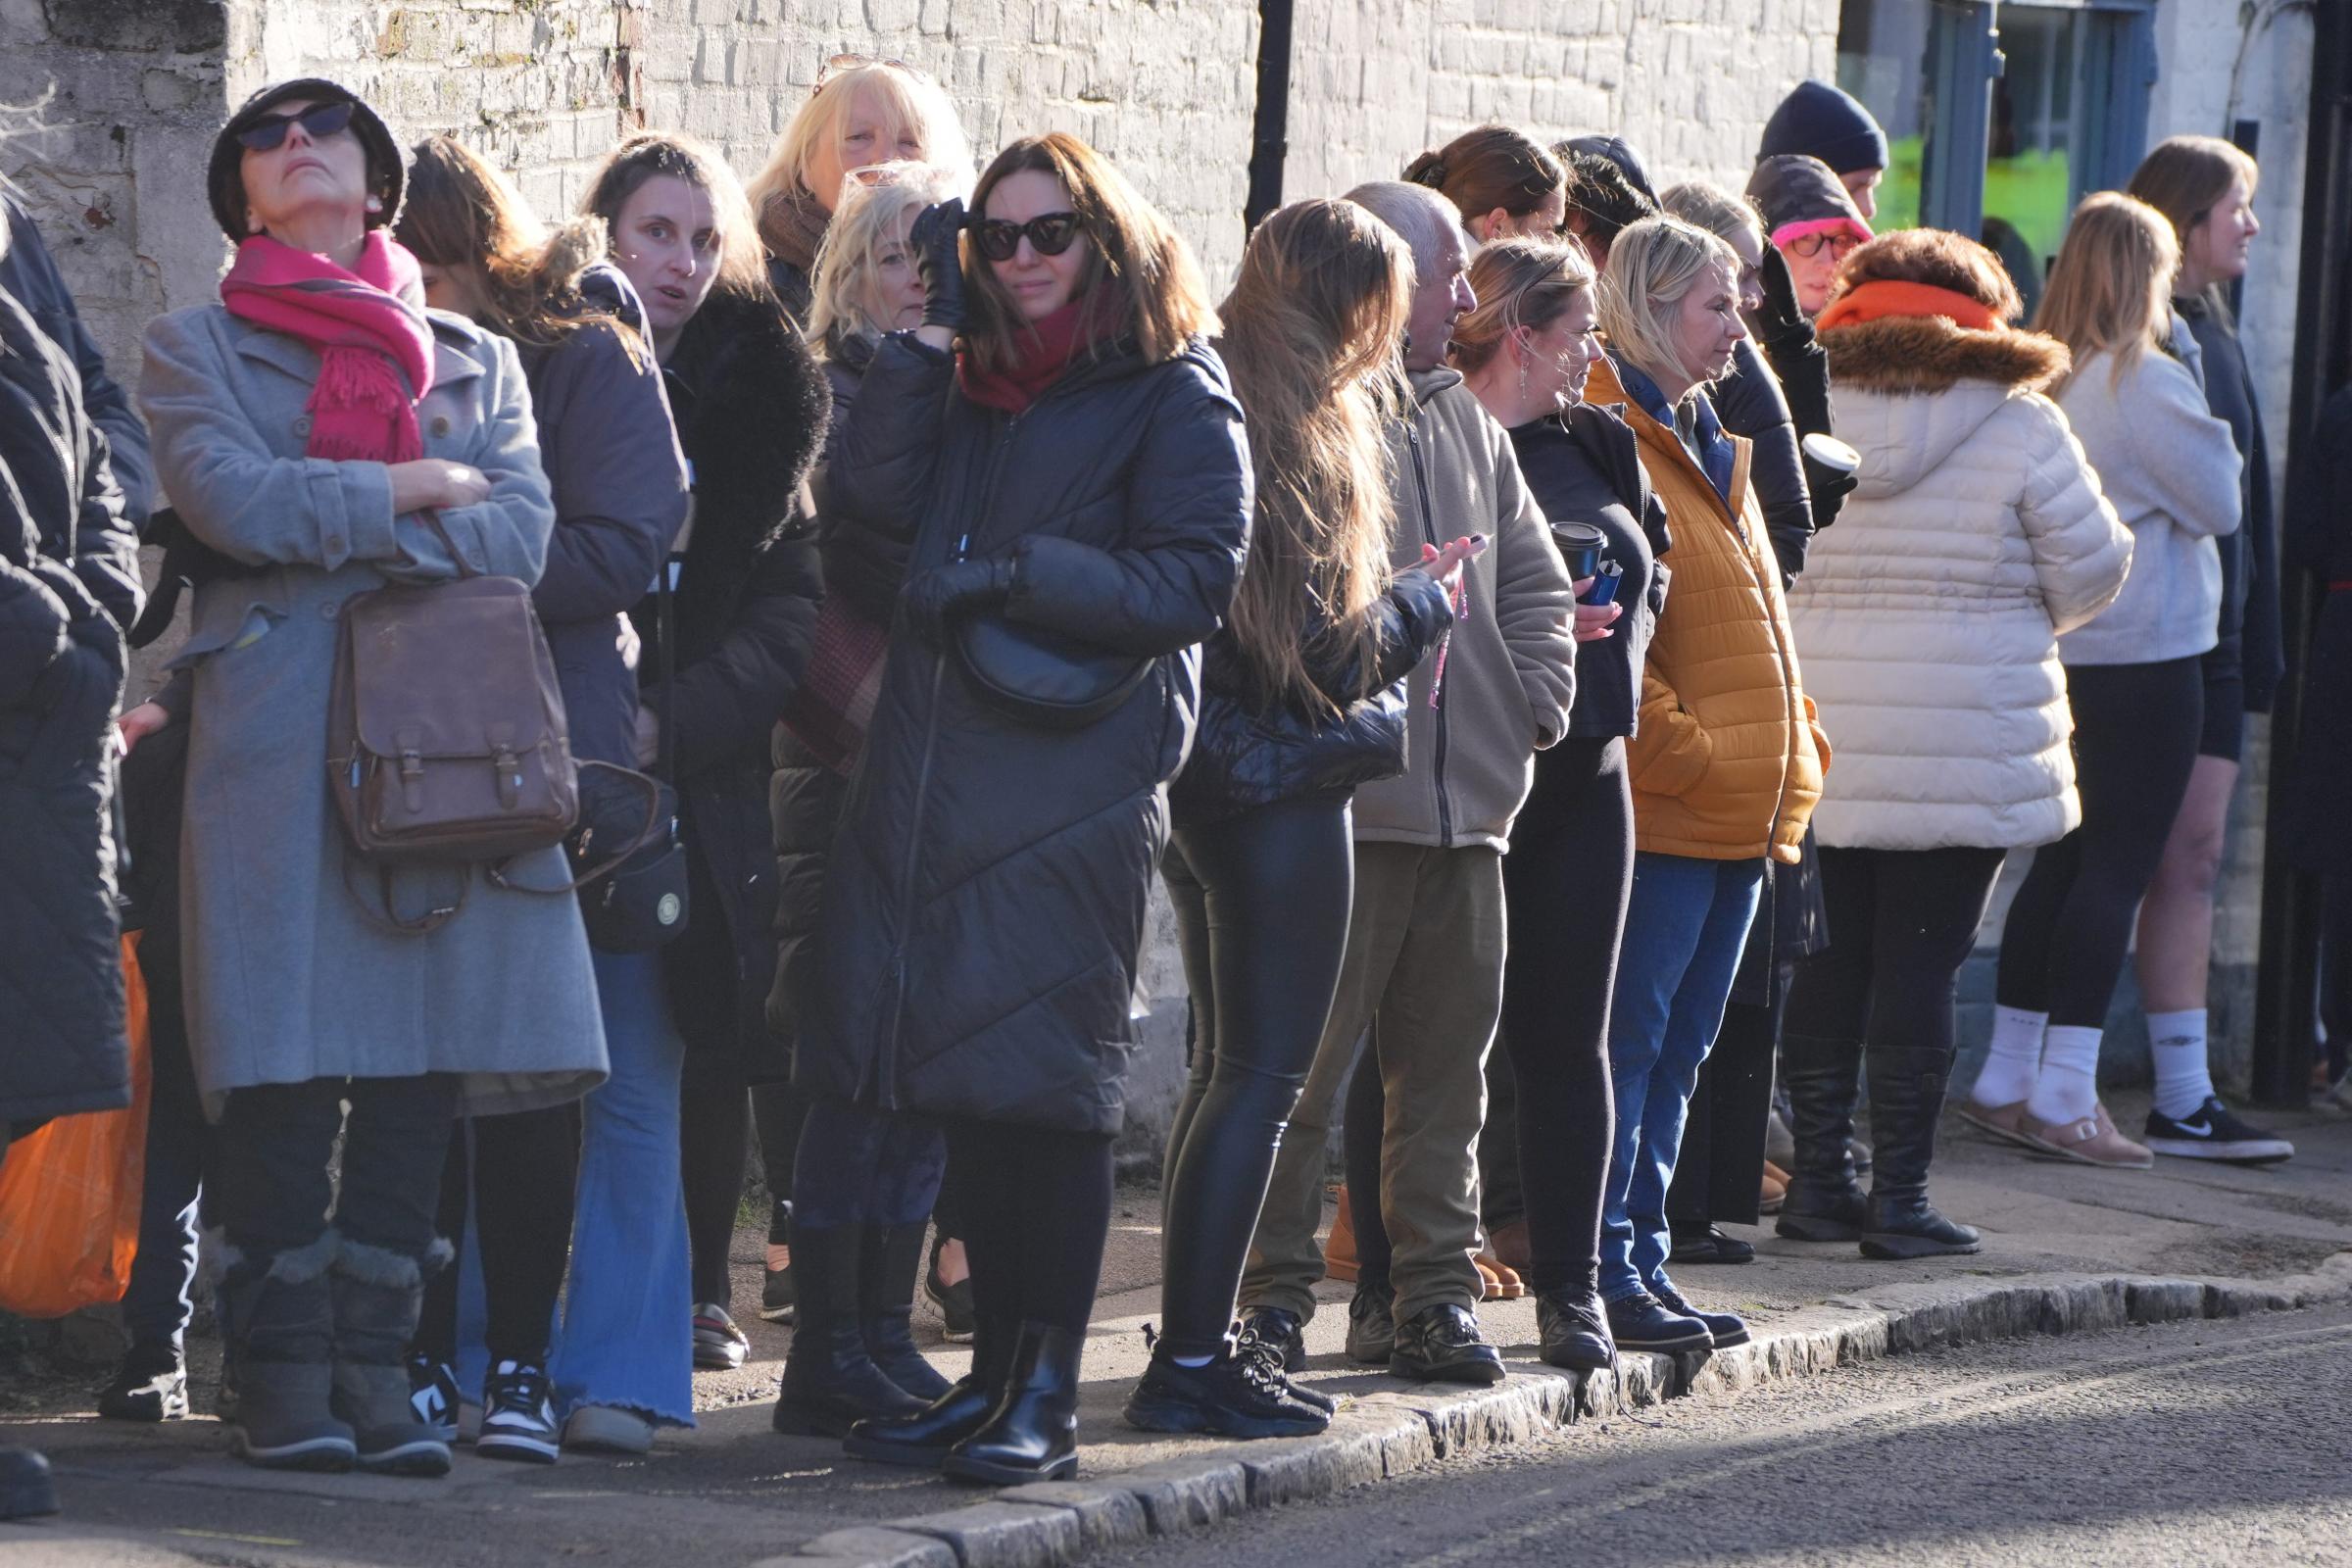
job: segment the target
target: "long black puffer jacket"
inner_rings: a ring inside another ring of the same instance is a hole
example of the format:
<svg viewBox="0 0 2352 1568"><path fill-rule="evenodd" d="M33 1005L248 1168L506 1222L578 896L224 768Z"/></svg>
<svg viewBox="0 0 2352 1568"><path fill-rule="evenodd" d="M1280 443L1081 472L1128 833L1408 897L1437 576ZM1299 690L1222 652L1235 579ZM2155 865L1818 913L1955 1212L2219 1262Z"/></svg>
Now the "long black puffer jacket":
<svg viewBox="0 0 2352 1568"><path fill-rule="evenodd" d="M135 550L106 460L106 443L87 416L75 365L12 297L0 292L0 1128L127 1103L129 1085L107 757L125 665L122 628L139 611L138 579L122 571Z"/></svg>
<svg viewBox="0 0 2352 1568"><path fill-rule="evenodd" d="M1074 367L1016 417L962 396L950 358L896 335L879 348L845 425L819 503L824 514L892 532L918 516L910 572L936 567L958 554L1015 558L1018 582L1002 614L1098 646L1152 659L1152 670L1117 710L1080 730L1024 725L980 702L946 654L921 640L902 615L824 891L822 1015L800 1044L794 1081L805 1088L882 1106L1103 1134L1119 1130L1132 1035L1129 1008L1150 886L1168 833L1167 789L1190 746L1200 695L1197 653L1228 610L1246 550L1252 487L1241 414L1215 353L1200 341L1158 364L1122 351Z"/></svg>
<svg viewBox="0 0 2352 1568"><path fill-rule="evenodd" d="M790 1069L763 1017L774 967L775 873L767 801L770 730L804 673L821 587L814 536L799 507L803 483L823 437L830 400L822 372L798 332L774 303L715 292L688 326L665 368L671 408L695 490L691 527L674 594L675 692L662 691L656 605L651 596L630 612L644 643L639 669L641 698L670 727L691 879L688 931L662 950L674 1016L690 1050L732 1051L751 1081L783 1077Z"/></svg>
<svg viewBox="0 0 2352 1568"><path fill-rule="evenodd" d="M1406 767L1405 680L1450 627L1454 617L1446 590L1423 570L1397 572L1389 593L1370 607L1378 649L1371 696L1363 696L1352 648L1343 657L1313 658L1330 643L1308 630L1308 677L1343 712L1308 713L1296 702L1263 706L1247 657L1229 629L1222 629L1203 646L1203 695L1198 736L1190 760L1170 791L1174 824L1182 828L1209 823L1281 801L1396 776Z"/></svg>

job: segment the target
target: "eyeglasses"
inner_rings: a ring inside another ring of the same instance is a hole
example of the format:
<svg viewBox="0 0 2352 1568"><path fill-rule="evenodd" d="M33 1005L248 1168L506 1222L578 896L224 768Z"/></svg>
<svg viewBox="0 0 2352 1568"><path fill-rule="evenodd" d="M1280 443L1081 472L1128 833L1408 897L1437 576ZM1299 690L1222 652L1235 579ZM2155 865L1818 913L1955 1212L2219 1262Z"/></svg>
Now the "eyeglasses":
<svg viewBox="0 0 2352 1568"><path fill-rule="evenodd" d="M820 69L811 89L812 96L823 88L835 74L864 66L880 65L901 71L926 83L934 79L926 73L902 60L891 58L881 58L853 53L831 56Z"/></svg>
<svg viewBox="0 0 2352 1568"><path fill-rule="evenodd" d="M1078 215L1067 211L1042 215L1021 224L1000 220L986 220L973 225L974 243L982 255L990 261L1003 262L1012 259L1024 234L1040 256L1058 256L1069 248L1085 225Z"/></svg>
<svg viewBox="0 0 2352 1568"><path fill-rule="evenodd" d="M347 101L315 106L299 113L261 120L238 133L236 138L243 148L257 152L269 152L282 145L291 127L299 122L308 138L316 142L342 132L350 123L357 105Z"/></svg>
<svg viewBox="0 0 2352 1568"><path fill-rule="evenodd" d="M1859 237L1847 231L1823 231L1794 238L1784 248L1789 253L1804 259L1813 259L1820 254L1825 245L1829 247L1834 259L1840 259L1863 243Z"/></svg>

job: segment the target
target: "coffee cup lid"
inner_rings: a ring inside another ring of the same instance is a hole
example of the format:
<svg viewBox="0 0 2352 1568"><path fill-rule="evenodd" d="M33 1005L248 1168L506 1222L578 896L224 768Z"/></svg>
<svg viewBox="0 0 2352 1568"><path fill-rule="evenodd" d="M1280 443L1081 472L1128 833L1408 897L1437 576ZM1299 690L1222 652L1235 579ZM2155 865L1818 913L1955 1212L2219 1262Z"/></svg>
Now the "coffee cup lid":
<svg viewBox="0 0 2352 1568"><path fill-rule="evenodd" d="M1554 533L1582 545L1588 544L1606 545L1607 534L1596 525L1575 519L1550 520L1549 525Z"/></svg>
<svg viewBox="0 0 2352 1568"><path fill-rule="evenodd" d="M1840 473L1852 473L1858 469L1861 460L1860 454L1854 447L1828 434L1816 432L1805 436L1800 444L1804 455L1822 466Z"/></svg>

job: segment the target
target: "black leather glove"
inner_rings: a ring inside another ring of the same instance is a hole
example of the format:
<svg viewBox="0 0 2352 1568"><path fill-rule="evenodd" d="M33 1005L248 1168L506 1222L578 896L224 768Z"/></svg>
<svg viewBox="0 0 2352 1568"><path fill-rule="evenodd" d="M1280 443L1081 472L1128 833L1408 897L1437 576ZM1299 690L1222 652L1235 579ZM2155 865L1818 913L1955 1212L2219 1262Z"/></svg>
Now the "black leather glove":
<svg viewBox="0 0 2352 1568"><path fill-rule="evenodd" d="M1759 270L1763 297L1752 325L1761 344L1788 343L1793 338L1809 337L1813 326L1798 303L1791 275L1780 251L1768 242L1763 248L1762 264Z"/></svg>
<svg viewBox="0 0 2352 1568"><path fill-rule="evenodd" d="M920 324L959 331L965 323L965 303L957 241L967 220L961 198L953 199L925 208L916 218L908 233L917 270L925 291L925 306Z"/></svg>
<svg viewBox="0 0 2352 1568"><path fill-rule="evenodd" d="M956 612L1000 606L1009 598L1015 586L1016 561L1009 557L969 559L941 565L908 579L901 595L910 624L927 642L939 643L946 618Z"/></svg>

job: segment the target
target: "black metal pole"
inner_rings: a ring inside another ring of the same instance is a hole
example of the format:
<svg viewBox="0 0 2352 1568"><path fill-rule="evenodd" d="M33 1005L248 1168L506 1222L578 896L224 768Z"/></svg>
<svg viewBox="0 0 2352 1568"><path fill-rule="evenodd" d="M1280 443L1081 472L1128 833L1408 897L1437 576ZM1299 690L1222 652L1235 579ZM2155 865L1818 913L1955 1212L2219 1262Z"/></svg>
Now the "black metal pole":
<svg viewBox="0 0 2352 1568"><path fill-rule="evenodd" d="M1257 66L1257 79L1245 222L1247 232L1282 204L1293 45L1294 0L1260 0L1261 34Z"/></svg>
<svg viewBox="0 0 2352 1568"><path fill-rule="evenodd" d="M2307 176L2288 439L2290 466L2314 432L2321 405L2352 372L2352 9L2328 4L2314 9L2313 93L2306 151ZM2264 1104L2302 1105L2308 1099L2320 969L2320 891L2314 879L2297 869L2280 831L2266 832L2251 1090ZM2289 666L2271 727L2266 820L2281 823L2307 692L2308 662L2323 585L2298 572L2281 584L2281 629Z"/></svg>

